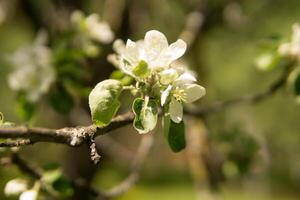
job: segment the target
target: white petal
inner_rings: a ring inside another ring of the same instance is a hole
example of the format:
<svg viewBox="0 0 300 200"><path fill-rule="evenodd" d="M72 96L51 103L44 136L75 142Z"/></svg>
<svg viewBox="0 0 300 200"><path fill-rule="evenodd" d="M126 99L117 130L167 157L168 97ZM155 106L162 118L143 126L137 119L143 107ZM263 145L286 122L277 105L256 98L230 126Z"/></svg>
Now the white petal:
<svg viewBox="0 0 300 200"><path fill-rule="evenodd" d="M161 105L162 107L165 103L167 99L172 88L172 86L170 85L166 88L168 89L165 89L161 95Z"/></svg>
<svg viewBox="0 0 300 200"><path fill-rule="evenodd" d="M108 23L101 21L100 20L99 16L96 14L90 14L86 19L86 25L88 33L89 34L91 38L103 43L109 43L113 40L114 36L114 34L111 29Z"/></svg>
<svg viewBox="0 0 300 200"><path fill-rule="evenodd" d="M114 37L114 34L110 28L109 24L105 22L100 22L102 23L98 23L92 30L92 34L93 38L105 44L111 43Z"/></svg>
<svg viewBox="0 0 300 200"><path fill-rule="evenodd" d="M126 61L123 59L121 59L119 63L120 69L120 70L126 74L130 75L131 76L135 77L135 76L132 71L134 67L134 66L131 65L127 63L127 59Z"/></svg>
<svg viewBox="0 0 300 200"><path fill-rule="evenodd" d="M179 39L177 41L173 43L163 52L162 53L159 58L159 62L161 66L168 66L174 61L179 58L185 53L187 46L185 42L183 40Z"/></svg>
<svg viewBox="0 0 300 200"><path fill-rule="evenodd" d="M190 73L188 72L186 72L184 73L178 77L175 81L175 82L176 85L180 85L190 83L196 82L197 81L195 77Z"/></svg>
<svg viewBox="0 0 300 200"><path fill-rule="evenodd" d="M176 99L172 98L172 99L169 106L169 111L171 119L176 123L180 123L182 119L183 115L183 108L182 103L178 102Z"/></svg>
<svg viewBox="0 0 300 200"><path fill-rule="evenodd" d="M20 196L19 200L36 200L38 196L38 192L35 190L28 190L24 192L20 195Z"/></svg>
<svg viewBox="0 0 300 200"><path fill-rule="evenodd" d="M26 180L20 179L13 179L6 183L4 190L4 194L7 196L18 195L25 191L27 188L27 184Z"/></svg>
<svg viewBox="0 0 300 200"><path fill-rule="evenodd" d="M206 92L205 88L197 84L189 84L185 86L185 90L186 96L185 101L186 103L190 103L195 101L199 99L205 95L206 93Z"/></svg>
<svg viewBox="0 0 300 200"><path fill-rule="evenodd" d="M121 54L125 51L125 46L124 41L120 39L116 39L113 44L113 49L116 53Z"/></svg>
<svg viewBox="0 0 300 200"><path fill-rule="evenodd" d="M174 69L170 69L172 68L165 70L160 73L160 83L164 85L168 85L172 83L178 76L178 74L176 70Z"/></svg>
<svg viewBox="0 0 300 200"><path fill-rule="evenodd" d="M125 50L123 54L123 58L127 60L129 62L133 64L138 63L139 52L138 45L134 42L129 39L127 41Z"/></svg>
<svg viewBox="0 0 300 200"><path fill-rule="evenodd" d="M145 52L148 58L147 59L148 63L149 62L156 60L160 56L161 52L165 50L168 46L168 42L166 37L165 36L165 35L160 32L155 30L151 30L146 33L144 40L144 44Z"/></svg>

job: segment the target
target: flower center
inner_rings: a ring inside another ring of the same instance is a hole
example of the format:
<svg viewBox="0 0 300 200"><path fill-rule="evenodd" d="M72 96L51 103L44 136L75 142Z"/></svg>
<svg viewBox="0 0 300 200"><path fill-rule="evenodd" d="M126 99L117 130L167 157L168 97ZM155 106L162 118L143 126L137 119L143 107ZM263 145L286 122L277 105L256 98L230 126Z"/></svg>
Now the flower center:
<svg viewBox="0 0 300 200"><path fill-rule="evenodd" d="M176 88L173 93L173 97L178 101L180 102L184 102L186 99L186 93L184 89Z"/></svg>

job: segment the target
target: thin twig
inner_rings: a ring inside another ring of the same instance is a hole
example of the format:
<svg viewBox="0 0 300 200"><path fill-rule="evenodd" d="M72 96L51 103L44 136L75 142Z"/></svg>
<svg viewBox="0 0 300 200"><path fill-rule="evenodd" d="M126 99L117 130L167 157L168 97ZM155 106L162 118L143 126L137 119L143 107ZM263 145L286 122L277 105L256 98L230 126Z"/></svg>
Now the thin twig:
<svg viewBox="0 0 300 200"><path fill-rule="evenodd" d="M27 174L36 179L40 179L42 176L42 170L38 168L34 167L27 162L23 159L16 153L12 153L11 158L11 162L17 166L21 171Z"/></svg>
<svg viewBox="0 0 300 200"><path fill-rule="evenodd" d="M8 141L0 142L0 147L16 147L28 145L33 143L31 141L30 139L20 139L18 140Z"/></svg>

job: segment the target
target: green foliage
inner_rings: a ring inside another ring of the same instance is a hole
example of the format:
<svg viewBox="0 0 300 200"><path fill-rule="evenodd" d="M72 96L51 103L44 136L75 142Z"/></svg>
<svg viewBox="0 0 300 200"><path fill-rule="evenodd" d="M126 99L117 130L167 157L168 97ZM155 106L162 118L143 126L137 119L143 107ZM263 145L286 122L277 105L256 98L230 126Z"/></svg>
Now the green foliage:
<svg viewBox="0 0 300 200"><path fill-rule="evenodd" d="M74 103L73 98L66 89L65 87L59 84L58 84L55 89L51 92L49 100L50 105L58 112L64 114L65 114L69 113L74 106Z"/></svg>
<svg viewBox="0 0 300 200"><path fill-rule="evenodd" d="M135 117L133 125L136 130L141 134L146 133L154 129L157 123L158 113L158 105L156 101L151 99L146 98L145 100L141 98L136 98L134 102L133 103L132 109L135 115Z"/></svg>
<svg viewBox="0 0 300 200"><path fill-rule="evenodd" d="M131 77L125 74L121 71L120 70L116 70L112 72L110 76L110 80L111 79L119 80L122 84L123 86L127 86L131 84L132 83L134 79Z"/></svg>
<svg viewBox="0 0 300 200"><path fill-rule="evenodd" d="M185 128L184 121L179 122L181 123L176 123L171 120L169 115L165 115L163 119L164 121L163 125L164 130L164 134L172 151L175 152L179 152L185 148L186 147L185 132Z"/></svg>
<svg viewBox="0 0 300 200"><path fill-rule="evenodd" d="M89 96L89 104L91 112L93 122L97 125L101 126L102 125L108 125L117 112L118 109L120 105L118 98L122 90L122 86L121 82L116 80L109 79L101 82L97 84L93 90L91 92Z"/></svg>
<svg viewBox="0 0 300 200"><path fill-rule="evenodd" d="M146 62L142 60L142 62L141 60L135 68L134 66L133 73L137 76L143 78L147 77L150 73L150 70L147 63Z"/></svg>
<svg viewBox="0 0 300 200"><path fill-rule="evenodd" d="M27 100L26 95L26 94L21 92L21 93L18 94L16 100L16 112L21 119L25 121L29 121L33 116L35 112L35 107L34 103L31 102Z"/></svg>

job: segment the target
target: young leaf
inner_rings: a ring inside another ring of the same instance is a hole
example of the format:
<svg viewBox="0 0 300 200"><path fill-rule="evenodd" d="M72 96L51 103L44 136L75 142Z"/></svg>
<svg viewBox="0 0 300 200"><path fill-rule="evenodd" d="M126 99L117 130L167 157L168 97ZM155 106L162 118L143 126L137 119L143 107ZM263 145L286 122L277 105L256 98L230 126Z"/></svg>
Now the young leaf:
<svg viewBox="0 0 300 200"><path fill-rule="evenodd" d="M110 80L111 79L119 80L122 84L123 86L127 86L131 84L134 80L133 78L127 75L121 71L120 70L116 70L112 72L110 76Z"/></svg>
<svg viewBox="0 0 300 200"><path fill-rule="evenodd" d="M120 81L109 79L101 82L97 84L93 90L91 92L89 96L89 104L91 112L93 122L97 125L108 125L116 113L120 105L118 98L122 90L122 86Z"/></svg>
<svg viewBox="0 0 300 200"><path fill-rule="evenodd" d="M178 152L184 149L186 145L185 136L185 128L184 123L182 120L180 123L176 123L171 120L169 115L165 115L163 119L164 133L170 147L173 152Z"/></svg>
<svg viewBox="0 0 300 200"><path fill-rule="evenodd" d="M142 133L147 133L155 128L157 122L158 114L158 105L156 101L154 100L146 100L139 98L138 98L133 102L133 106L132 108L135 115L135 118L133 124L134 127L139 133L144 134Z"/></svg>

